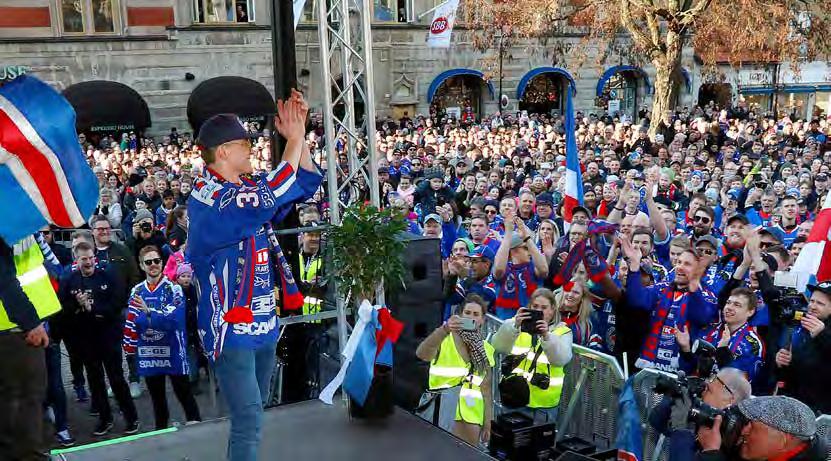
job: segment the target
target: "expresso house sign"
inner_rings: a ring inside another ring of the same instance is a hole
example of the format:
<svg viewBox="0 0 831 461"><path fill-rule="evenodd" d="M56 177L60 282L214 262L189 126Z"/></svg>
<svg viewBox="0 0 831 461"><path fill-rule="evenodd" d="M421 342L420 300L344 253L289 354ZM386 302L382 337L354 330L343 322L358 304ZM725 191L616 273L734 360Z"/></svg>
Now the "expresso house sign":
<svg viewBox="0 0 831 461"><path fill-rule="evenodd" d="M16 78L27 73L29 69L24 66L0 66L0 80L11 80Z"/></svg>

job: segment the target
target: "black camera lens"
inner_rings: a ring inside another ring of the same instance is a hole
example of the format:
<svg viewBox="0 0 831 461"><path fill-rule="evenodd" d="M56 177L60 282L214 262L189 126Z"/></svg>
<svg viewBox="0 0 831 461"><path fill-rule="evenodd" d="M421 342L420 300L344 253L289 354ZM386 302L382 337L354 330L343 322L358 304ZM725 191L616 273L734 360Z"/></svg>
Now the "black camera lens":
<svg viewBox="0 0 831 461"><path fill-rule="evenodd" d="M152 230L152 225L149 223L141 223L140 226L140 230L144 232L151 232Z"/></svg>
<svg viewBox="0 0 831 461"><path fill-rule="evenodd" d="M530 379L529 383L543 390L547 390L550 385L550 377L547 375L538 373L534 373Z"/></svg>

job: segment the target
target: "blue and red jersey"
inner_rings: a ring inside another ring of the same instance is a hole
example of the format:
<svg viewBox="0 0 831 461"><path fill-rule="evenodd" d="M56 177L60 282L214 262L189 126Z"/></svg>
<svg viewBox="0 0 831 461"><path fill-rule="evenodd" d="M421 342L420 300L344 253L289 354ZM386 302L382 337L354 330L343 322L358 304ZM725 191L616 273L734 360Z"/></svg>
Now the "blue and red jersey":
<svg viewBox="0 0 831 461"><path fill-rule="evenodd" d="M504 276L500 279L495 281L497 289L497 294L493 306L497 316L504 320L513 317L518 309L522 307L527 307L532 293L541 285L542 281L536 276L534 267L531 262L519 265L515 265L510 261L508 261Z"/></svg>
<svg viewBox="0 0 831 461"><path fill-rule="evenodd" d="M738 369L744 372L749 382L752 381L763 365L764 355L764 347L763 343L754 327L746 323L735 331L731 333L728 347L734 359L727 366ZM726 327L725 323L720 323L705 329L700 337L714 346L718 345L722 333Z"/></svg>
<svg viewBox="0 0 831 461"><path fill-rule="evenodd" d="M675 373L680 367L680 350L675 337L675 330L683 326L685 330L690 332L690 337L697 337L701 330L717 319L717 299L704 285L697 291L691 293L677 288L674 283L663 282L646 287L642 285L639 273L630 273L627 279L626 301L631 308L651 311L650 329L640 356L636 363L639 368L652 368Z"/></svg>
<svg viewBox="0 0 831 461"><path fill-rule="evenodd" d="M255 349L277 340L275 284L279 277L275 270L266 226L280 219L291 206L312 196L323 179L319 171L295 170L289 163L282 162L268 174L243 178L240 184L232 183L209 170L205 177L196 180L188 204L188 211L190 223L186 255L194 267L196 286L199 291L198 330L208 357L215 361L225 347Z"/></svg>
<svg viewBox="0 0 831 461"><path fill-rule="evenodd" d="M186 327L186 307L182 288L163 276L156 286L151 286L145 281L138 284L131 291L130 300L136 295L143 300L149 309L149 314L131 305L128 309L124 328L123 347L124 353L136 355L138 374L142 376L165 375L186 375L190 372L187 358Z"/></svg>

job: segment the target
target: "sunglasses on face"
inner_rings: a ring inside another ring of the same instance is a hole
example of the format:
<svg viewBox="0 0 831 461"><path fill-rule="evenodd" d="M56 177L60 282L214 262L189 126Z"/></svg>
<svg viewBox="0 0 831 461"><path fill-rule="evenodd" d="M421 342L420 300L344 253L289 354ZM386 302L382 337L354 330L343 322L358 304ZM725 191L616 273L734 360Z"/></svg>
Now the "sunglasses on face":
<svg viewBox="0 0 831 461"><path fill-rule="evenodd" d="M697 250L700 253L708 256L712 256L716 254L716 251L712 249L708 248L698 247Z"/></svg>
<svg viewBox="0 0 831 461"><path fill-rule="evenodd" d="M694 222L700 222L704 224L708 224L712 221L711 220L708 216L695 216L694 218Z"/></svg>
<svg viewBox="0 0 831 461"><path fill-rule="evenodd" d="M153 258L151 259L147 259L142 262L147 266L154 265L159 265L163 262L161 258Z"/></svg>
<svg viewBox="0 0 831 461"><path fill-rule="evenodd" d="M497 214L497 211L495 210L485 210L485 213L488 214Z"/></svg>

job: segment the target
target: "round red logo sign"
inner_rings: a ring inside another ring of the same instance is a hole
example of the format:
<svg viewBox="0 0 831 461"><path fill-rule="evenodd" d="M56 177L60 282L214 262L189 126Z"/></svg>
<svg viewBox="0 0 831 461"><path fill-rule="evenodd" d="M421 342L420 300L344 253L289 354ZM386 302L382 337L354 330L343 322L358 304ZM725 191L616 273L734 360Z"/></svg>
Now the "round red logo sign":
<svg viewBox="0 0 831 461"><path fill-rule="evenodd" d="M448 27L448 21L446 17L438 17L433 21L431 25L431 30L430 28L432 34L440 34L446 31Z"/></svg>

